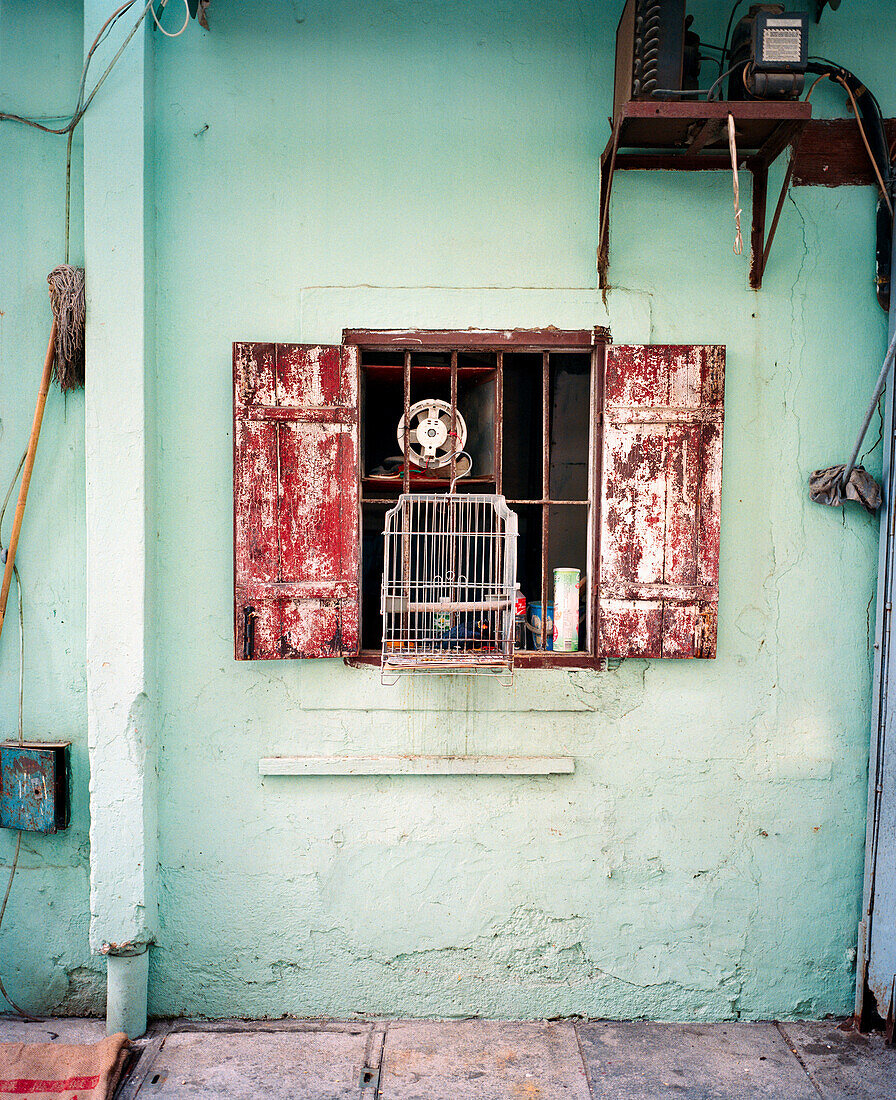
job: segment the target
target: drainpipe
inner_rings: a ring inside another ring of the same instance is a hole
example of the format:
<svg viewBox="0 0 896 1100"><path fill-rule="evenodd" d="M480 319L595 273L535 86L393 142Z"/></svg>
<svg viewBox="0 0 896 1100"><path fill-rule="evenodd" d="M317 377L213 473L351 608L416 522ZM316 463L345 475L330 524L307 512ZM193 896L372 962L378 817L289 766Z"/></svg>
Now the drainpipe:
<svg viewBox="0 0 896 1100"><path fill-rule="evenodd" d="M149 954L148 946L144 944L127 949L120 949L114 953L110 950L107 954L107 1034L112 1035L122 1031L132 1038L141 1036L146 1032Z"/></svg>
<svg viewBox="0 0 896 1100"><path fill-rule="evenodd" d="M90 778L90 947L107 959L107 1031L137 1038L146 1030L149 946L157 925L157 783L150 561L147 517L152 517L151 382L153 375L152 106L151 19L146 19L124 50L84 117L84 258L87 297L85 427L87 554L87 701ZM94 57L91 70L102 73L134 25L142 4L113 26ZM109 0L84 0L85 52L109 14Z"/></svg>
<svg viewBox="0 0 896 1100"><path fill-rule="evenodd" d="M882 801L885 794L891 800L896 799L896 792L884 792L883 777L887 761L896 749L893 737L887 738L887 728L896 707L891 705L889 688L891 680L896 687L896 655L891 648L891 626L893 601L896 594L896 549L896 428L894 400L894 378L892 372L887 385L883 423L883 508L880 531L872 715L869 760L865 858L862 915L858 929L856 989L854 1015L857 1027L861 1028L867 1024L870 1006L865 1002L872 948L879 944L873 933L873 920ZM888 342L896 335L896 220L893 218L890 276ZM889 1006L878 995L877 1012L885 1016ZM896 185L890 183L890 193L896 203ZM887 928L878 930L878 937L887 934ZM891 930L888 937L892 944L894 938Z"/></svg>

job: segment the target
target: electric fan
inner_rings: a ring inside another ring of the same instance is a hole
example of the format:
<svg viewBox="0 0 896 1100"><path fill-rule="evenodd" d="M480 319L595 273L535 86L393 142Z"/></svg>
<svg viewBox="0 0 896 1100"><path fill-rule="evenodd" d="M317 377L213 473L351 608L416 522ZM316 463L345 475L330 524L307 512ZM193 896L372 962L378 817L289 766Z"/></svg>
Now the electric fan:
<svg viewBox="0 0 896 1100"><path fill-rule="evenodd" d="M430 399L416 402L410 407L408 415L408 460L419 468L426 470L438 470L450 465L453 456L460 460L467 438L467 430L465 422L459 411L455 411L455 428L452 433L451 405L443 400ZM405 418L403 415L398 425L397 436L403 454L405 447ZM469 471L469 460L455 462L459 474L465 465Z"/></svg>

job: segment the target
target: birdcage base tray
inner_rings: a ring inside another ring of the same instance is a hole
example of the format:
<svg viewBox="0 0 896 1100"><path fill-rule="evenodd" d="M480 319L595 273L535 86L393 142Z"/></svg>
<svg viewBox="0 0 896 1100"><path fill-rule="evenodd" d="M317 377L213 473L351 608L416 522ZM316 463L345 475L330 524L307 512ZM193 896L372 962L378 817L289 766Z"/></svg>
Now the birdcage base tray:
<svg viewBox="0 0 896 1100"><path fill-rule="evenodd" d="M481 675L497 677L504 683L511 684L513 676L513 663L504 656L486 654L478 656L457 652L453 654L449 652L440 657L426 657L416 656L403 658L392 655L383 658L381 666L381 679L383 684L390 685L395 684L400 677L415 674L461 675L472 676Z"/></svg>

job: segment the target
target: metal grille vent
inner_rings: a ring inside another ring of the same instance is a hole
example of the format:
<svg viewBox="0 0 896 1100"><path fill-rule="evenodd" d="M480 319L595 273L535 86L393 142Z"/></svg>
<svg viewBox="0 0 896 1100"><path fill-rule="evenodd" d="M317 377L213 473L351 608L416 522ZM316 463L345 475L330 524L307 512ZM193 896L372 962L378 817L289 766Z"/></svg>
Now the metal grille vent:
<svg viewBox="0 0 896 1100"><path fill-rule="evenodd" d="M514 594L517 560L517 517L500 494L403 494L386 516L381 611L383 622L382 681L393 684L401 673L425 672L498 675L508 680L512 678L514 646Z"/></svg>
<svg viewBox="0 0 896 1100"><path fill-rule="evenodd" d="M663 23L662 3L658 0L638 0L636 8L635 23L632 90L632 98L644 95L651 95L657 86L661 31Z"/></svg>

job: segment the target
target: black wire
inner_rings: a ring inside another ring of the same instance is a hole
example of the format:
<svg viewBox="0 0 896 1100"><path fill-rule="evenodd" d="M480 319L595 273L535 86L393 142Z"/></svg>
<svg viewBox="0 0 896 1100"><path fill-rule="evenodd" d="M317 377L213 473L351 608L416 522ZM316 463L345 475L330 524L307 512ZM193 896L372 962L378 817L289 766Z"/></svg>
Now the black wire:
<svg viewBox="0 0 896 1100"><path fill-rule="evenodd" d="M814 57L808 60L807 71L827 76L850 90L856 102L857 109L865 123L868 141L872 148L872 156L882 177L888 184L892 173L892 165L880 105L873 93L854 73L842 66L825 58Z"/></svg>
<svg viewBox="0 0 896 1100"><path fill-rule="evenodd" d="M738 8L744 0L736 0L731 11L726 29L724 41L723 62L730 57L729 46L729 40L734 16Z"/></svg>
<svg viewBox="0 0 896 1100"><path fill-rule="evenodd" d="M742 68L750 63L747 61L741 61L732 66L724 72L720 74L717 79L707 92L707 101L711 98L713 93L717 87L721 89L723 80L737 69Z"/></svg>
<svg viewBox="0 0 896 1100"><path fill-rule="evenodd" d="M863 84L856 75L845 67L827 58L815 55L810 55L807 60L812 61L821 62L851 78L855 81L857 86L861 86L874 104L878 113L883 117L882 108L877 98L870 88Z"/></svg>
<svg viewBox="0 0 896 1100"><path fill-rule="evenodd" d="M713 57L709 55L698 54L699 61L706 61L717 64L720 75L724 64L724 48L700 41L699 45L699 49L706 48L711 50L720 51L719 57Z"/></svg>

